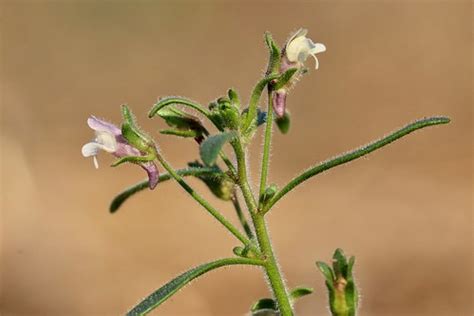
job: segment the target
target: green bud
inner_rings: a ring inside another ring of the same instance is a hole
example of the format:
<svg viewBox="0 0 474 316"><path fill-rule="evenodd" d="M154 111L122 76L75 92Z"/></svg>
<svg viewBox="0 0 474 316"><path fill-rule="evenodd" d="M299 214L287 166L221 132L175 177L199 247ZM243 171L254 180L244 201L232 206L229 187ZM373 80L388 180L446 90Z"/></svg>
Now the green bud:
<svg viewBox="0 0 474 316"><path fill-rule="evenodd" d="M277 193L278 189L278 187L274 184L272 184L268 187L267 187L263 194L260 198L260 202L263 204L264 204L269 200Z"/></svg>
<svg viewBox="0 0 474 316"><path fill-rule="evenodd" d="M201 175L196 177L202 180L214 195L220 199L227 201L231 200L234 194L235 188L235 184L231 177L225 173L224 174L219 167L215 166L217 172L221 171L221 172L216 174L210 175ZM196 161L194 162L188 163L188 166L198 168L205 167L200 163Z"/></svg>
<svg viewBox="0 0 474 316"><path fill-rule="evenodd" d="M232 130L237 130L240 124L240 116L238 108L237 108L230 103L231 102L227 100L224 102L218 102L218 107L219 113L224 123L224 127L229 129Z"/></svg>
<svg viewBox="0 0 474 316"><path fill-rule="evenodd" d="M348 262L346 257L341 249L337 249L333 256L332 270L328 265L323 262L318 262L316 263L318 267L323 274L326 280L326 284L329 294L329 302L331 311L334 316L356 316L358 305L358 293L354 281L352 273L352 269L355 262L355 257L352 256Z"/></svg>
<svg viewBox="0 0 474 316"><path fill-rule="evenodd" d="M237 93L234 89L230 88L228 91L228 96L231 104L238 109L240 108L240 101L239 97Z"/></svg>
<svg viewBox="0 0 474 316"><path fill-rule="evenodd" d="M290 128L291 124L290 115L288 111L285 111L284 115L280 117L277 116L275 119L275 123L276 123L278 128L282 134L287 134Z"/></svg>

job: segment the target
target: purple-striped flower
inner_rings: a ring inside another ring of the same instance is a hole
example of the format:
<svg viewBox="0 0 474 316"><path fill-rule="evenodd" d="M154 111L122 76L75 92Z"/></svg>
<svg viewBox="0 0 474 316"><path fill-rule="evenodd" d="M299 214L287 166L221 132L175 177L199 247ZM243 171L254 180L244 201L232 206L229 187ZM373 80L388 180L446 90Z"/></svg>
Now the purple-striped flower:
<svg viewBox="0 0 474 316"><path fill-rule="evenodd" d="M128 156L143 156L146 154L129 144L123 136L120 128L112 124L97 118L95 116L91 116L87 121L90 128L94 130L95 134L95 137L93 141L86 144L82 147L82 155L85 157L93 157L95 167L98 168L98 163L97 156L100 150L106 151L118 158L122 158ZM147 172L149 179L149 185L150 189L155 188L158 182L159 172L154 162L150 161L137 163L139 165Z"/></svg>

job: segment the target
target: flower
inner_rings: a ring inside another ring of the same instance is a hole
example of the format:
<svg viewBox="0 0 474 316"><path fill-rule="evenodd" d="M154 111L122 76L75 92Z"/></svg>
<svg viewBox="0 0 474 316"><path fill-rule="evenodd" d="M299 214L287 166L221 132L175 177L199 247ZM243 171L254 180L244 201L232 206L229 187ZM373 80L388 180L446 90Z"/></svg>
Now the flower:
<svg viewBox="0 0 474 316"><path fill-rule="evenodd" d="M282 65L288 68L293 66L302 67L307 58L311 55L315 60L315 69L319 69L319 62L316 56L316 54L326 51L325 45L320 43L315 43L310 39L306 37L308 31L305 29L300 29L292 36L291 36L284 48L283 56L287 65Z"/></svg>
<svg viewBox="0 0 474 316"><path fill-rule="evenodd" d="M97 154L102 150L112 154L113 155L118 158L129 157L129 156L136 157L142 157L145 153L142 152L128 143L126 139L123 137L121 129L112 124L97 118L94 115L87 119L88 126L95 131L95 138L93 141L86 144L82 147L82 155L85 157L93 157L95 167L98 168ZM158 182L159 173L155 164L151 161L146 161L137 163L139 165L147 172L149 179L149 185L150 189L155 188Z"/></svg>
<svg viewBox="0 0 474 316"><path fill-rule="evenodd" d="M298 70L288 82L286 85L276 90L273 96L273 108L278 118L282 118L285 114L286 108L286 98L288 92L306 70L304 68L304 64L308 57L311 56L315 59L315 69L319 69L319 62L316 56L316 54L326 51L325 45L320 43L315 43L310 39L306 37L308 31L305 29L300 29L292 35L283 48L280 69L280 73L283 73L291 68L297 68Z"/></svg>

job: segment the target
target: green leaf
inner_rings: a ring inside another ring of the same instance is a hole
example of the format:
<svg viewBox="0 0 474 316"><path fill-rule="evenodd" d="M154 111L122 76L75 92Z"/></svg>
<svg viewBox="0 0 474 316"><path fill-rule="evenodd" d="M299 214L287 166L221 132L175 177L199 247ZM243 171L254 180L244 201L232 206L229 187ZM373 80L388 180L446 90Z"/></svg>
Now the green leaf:
<svg viewBox="0 0 474 316"><path fill-rule="evenodd" d="M347 274L346 278L349 280L352 280L353 278L352 273L353 267L355 263L355 257L353 256L351 256L348 263L347 268Z"/></svg>
<svg viewBox="0 0 474 316"><path fill-rule="evenodd" d="M282 117L276 117L275 119L275 123L276 123L278 128L282 134L287 134L290 128L291 124L290 116L287 110Z"/></svg>
<svg viewBox="0 0 474 316"><path fill-rule="evenodd" d="M122 192L117 195L112 201L109 208L110 213L115 213L122 205L129 198L135 194L144 190L149 187L149 180L147 179L132 186L126 189ZM203 167L195 168L191 167L191 168L182 169L175 171L181 176L195 176L206 175L210 176L218 172L220 173L220 170L216 171L216 168L212 167ZM170 174L164 173L159 175L159 183L165 182L171 178Z"/></svg>
<svg viewBox="0 0 474 316"><path fill-rule="evenodd" d="M298 70L298 68L291 68L287 70L282 74L281 74L273 88L274 90L278 90L286 86L297 72Z"/></svg>
<svg viewBox="0 0 474 316"><path fill-rule="evenodd" d="M257 116L257 110L261 95L264 89L268 83L280 76L276 75L270 75L260 80L254 88L250 99L248 112L245 119L241 127L241 131L246 135L252 132L252 126L256 124Z"/></svg>
<svg viewBox="0 0 474 316"><path fill-rule="evenodd" d="M342 249L338 248L335 252L333 256L333 269L335 274L337 278L341 276L345 279L347 278L347 260Z"/></svg>
<svg viewBox="0 0 474 316"><path fill-rule="evenodd" d="M289 295L290 295L290 300L293 301L293 302L302 297L310 294L313 293L314 290L312 288L304 287L297 287L293 289L292 289Z"/></svg>
<svg viewBox="0 0 474 316"><path fill-rule="evenodd" d="M259 300L252 305L251 310L252 314L254 315L255 312L259 312L263 310L267 310L278 311L277 304L274 299L268 298L264 298Z"/></svg>
<svg viewBox="0 0 474 316"><path fill-rule="evenodd" d="M167 124L171 127L174 127L180 130L192 130L198 133L202 134L206 134L207 132L202 123L198 118L175 107L169 105L168 107L160 109L157 113L160 117L164 119Z"/></svg>
<svg viewBox="0 0 474 316"><path fill-rule="evenodd" d="M155 116L158 112L159 111L165 107L175 104L183 105L190 108L194 109L201 113L207 117L209 116L209 111L203 107L203 106L198 103L188 99L181 97L164 97L166 98L161 98L151 109L148 114L149 118L151 118Z"/></svg>
<svg viewBox="0 0 474 316"><path fill-rule="evenodd" d="M274 204L289 192L300 184L316 175L326 171L332 168L346 163L366 155L374 151L395 141L396 140L422 128L442 124L446 124L450 122L449 117L432 117L415 121L381 139L370 143L354 150L335 157L323 162L318 165L309 168L301 174L294 178L277 193L265 206L262 210L263 215L266 213L272 208Z"/></svg>
<svg viewBox="0 0 474 316"><path fill-rule="evenodd" d="M281 55L280 49L273 39L271 33L267 32L266 32L264 36L265 36L265 42L269 50L269 58L267 70L267 75L271 74L275 74L279 72Z"/></svg>
<svg viewBox="0 0 474 316"><path fill-rule="evenodd" d="M235 133L231 132L227 132L214 135L210 136L203 141L200 147L200 155L202 160L206 165L211 166L215 163L219 153L225 143L231 141L235 137Z"/></svg>
<svg viewBox="0 0 474 316"><path fill-rule="evenodd" d="M218 260L198 266L182 274L163 286L147 297L126 314L129 316L145 315L160 305L182 288L190 282L205 273L223 266L242 264L253 265L261 265L262 263L260 260L243 258L227 258Z"/></svg>
<svg viewBox="0 0 474 316"><path fill-rule="evenodd" d="M315 263L319 269L322 273L326 280L327 285L333 287L333 283L335 279L332 269L325 263L323 262L319 261Z"/></svg>

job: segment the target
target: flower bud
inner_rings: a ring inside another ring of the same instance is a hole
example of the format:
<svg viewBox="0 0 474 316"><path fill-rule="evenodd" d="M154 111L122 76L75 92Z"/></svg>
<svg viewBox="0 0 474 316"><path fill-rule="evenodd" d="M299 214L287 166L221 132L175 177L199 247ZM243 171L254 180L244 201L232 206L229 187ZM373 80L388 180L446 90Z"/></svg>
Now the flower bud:
<svg viewBox="0 0 474 316"><path fill-rule="evenodd" d="M278 128L282 134L284 134L288 133L289 130L291 125L290 115L288 111L285 111L285 112L282 116L275 118L275 122L276 122Z"/></svg>
<svg viewBox="0 0 474 316"><path fill-rule="evenodd" d="M234 194L235 188L235 183L225 172L221 172L216 174L210 175L204 175L196 176L201 180L202 180L211 191L214 195L220 199L227 201L231 200ZM201 168L204 166L200 163L196 161L187 164L191 167ZM216 165L216 171L222 171Z"/></svg>
<svg viewBox="0 0 474 316"><path fill-rule="evenodd" d="M355 261L355 257L351 257L348 262L342 250L337 248L333 256L333 260L332 269L326 264L323 262L317 262L316 264L323 274L326 280L326 285L329 292L329 302L331 311L334 316L355 316L357 312L358 302L358 293L354 281L352 273L352 269Z"/></svg>

